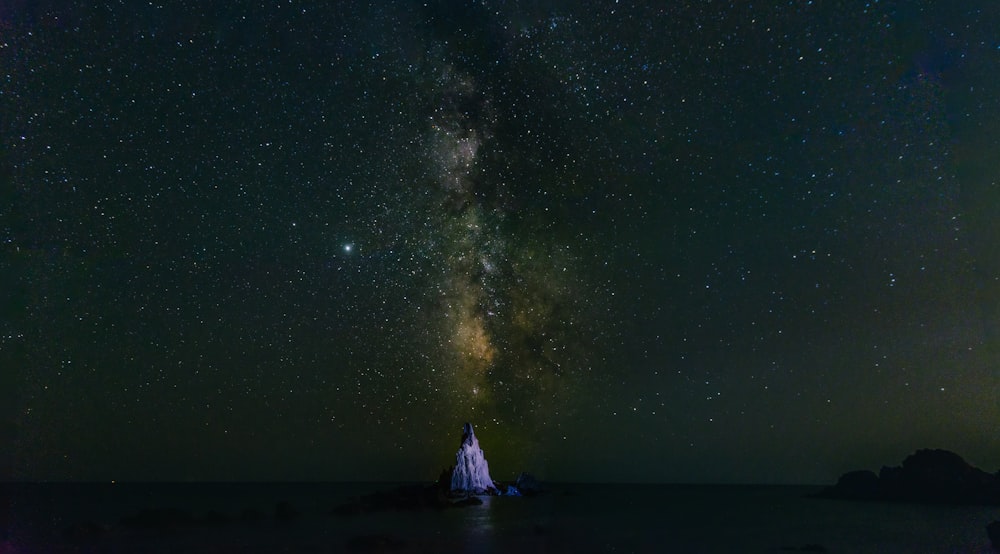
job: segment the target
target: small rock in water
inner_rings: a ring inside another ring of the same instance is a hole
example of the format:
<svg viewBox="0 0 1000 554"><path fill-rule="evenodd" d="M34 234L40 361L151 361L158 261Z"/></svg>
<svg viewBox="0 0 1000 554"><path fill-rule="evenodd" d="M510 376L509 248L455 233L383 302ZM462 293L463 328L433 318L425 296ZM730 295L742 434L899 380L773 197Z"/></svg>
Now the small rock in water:
<svg viewBox="0 0 1000 554"><path fill-rule="evenodd" d="M530 496L542 492L542 489L536 478L532 475L528 473L522 472L518 476L515 482L516 487L524 496Z"/></svg>
<svg viewBox="0 0 1000 554"><path fill-rule="evenodd" d="M483 501L479 498L474 496L470 496L457 501L456 501L451 504L454 507L463 507L483 505Z"/></svg>
<svg viewBox="0 0 1000 554"><path fill-rule="evenodd" d="M992 544L993 549L1000 551L1000 521L994 521L987 525L987 533L990 540Z"/></svg>

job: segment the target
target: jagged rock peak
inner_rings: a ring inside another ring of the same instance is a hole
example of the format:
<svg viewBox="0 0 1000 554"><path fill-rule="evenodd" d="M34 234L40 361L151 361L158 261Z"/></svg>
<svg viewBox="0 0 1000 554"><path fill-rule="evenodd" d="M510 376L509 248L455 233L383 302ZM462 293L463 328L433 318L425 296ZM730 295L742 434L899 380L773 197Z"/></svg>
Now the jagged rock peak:
<svg viewBox="0 0 1000 554"><path fill-rule="evenodd" d="M489 473L488 465L483 452L475 435L471 423L464 423L462 441L456 456L456 464L452 474L450 491L460 493L483 494L495 492L496 487Z"/></svg>

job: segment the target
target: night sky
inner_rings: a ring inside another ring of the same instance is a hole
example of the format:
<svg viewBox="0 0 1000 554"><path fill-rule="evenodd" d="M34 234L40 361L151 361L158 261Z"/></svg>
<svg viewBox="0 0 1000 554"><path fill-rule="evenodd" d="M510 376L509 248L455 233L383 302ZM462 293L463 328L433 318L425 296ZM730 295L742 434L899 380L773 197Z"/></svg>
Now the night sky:
<svg viewBox="0 0 1000 554"><path fill-rule="evenodd" d="M496 480L525 470L554 481L829 483L845 470L893 465L919 447L950 448L989 472L1000 469L1000 7L991 1L830 1L548 2L35 2L15 0L0 7L0 477L23 480L430 480L453 461L465 420L473 423Z"/></svg>

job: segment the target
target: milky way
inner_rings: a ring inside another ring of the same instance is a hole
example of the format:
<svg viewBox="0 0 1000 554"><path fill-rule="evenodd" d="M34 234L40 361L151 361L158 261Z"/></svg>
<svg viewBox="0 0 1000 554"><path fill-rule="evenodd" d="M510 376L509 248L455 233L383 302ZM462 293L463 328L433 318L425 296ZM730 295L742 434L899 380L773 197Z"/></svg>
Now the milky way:
<svg viewBox="0 0 1000 554"><path fill-rule="evenodd" d="M566 276L572 269L570 256L553 255L554 246L543 236L521 238L511 219L518 217L504 199L512 194L502 175L490 174L484 167L500 168L506 160L494 128L500 116L490 91L480 86L474 78L447 64L437 68L429 93L432 105L423 153L434 187L432 239L441 241L441 276L433 286L437 296L435 320L427 322L438 335L438 359L446 380L447 402L472 416L516 423L542 416L557 424L560 386L564 395L573 385L572 380L560 382L568 357L566 342L570 339L556 320L555 310L569 305L573 288L579 284L579 278Z"/></svg>
<svg viewBox="0 0 1000 554"><path fill-rule="evenodd" d="M435 0L426 2L283 2L270 7L184 3L15 2L0 15L0 259L0 389L14 397L0 404L0 456L0 469L28 479L427 479L451 459L462 421L472 421L499 479L523 468L557 480L622 479L669 481L826 482L856 467L875 467L924 447L951 448L979 467L996 469L1000 437L989 423L1000 420L1000 276L997 175L1000 81L994 4L914 2L747 2L533 3Z"/></svg>

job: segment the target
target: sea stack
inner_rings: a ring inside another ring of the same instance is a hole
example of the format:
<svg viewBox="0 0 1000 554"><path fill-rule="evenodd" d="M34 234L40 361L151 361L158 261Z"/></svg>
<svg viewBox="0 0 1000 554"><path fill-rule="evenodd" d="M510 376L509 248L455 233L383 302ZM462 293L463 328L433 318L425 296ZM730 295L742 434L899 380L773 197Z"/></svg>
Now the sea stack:
<svg viewBox="0 0 1000 554"><path fill-rule="evenodd" d="M452 493L477 494L492 494L497 490L489 473L488 464L470 423L464 423L462 442L456 456L456 464L452 475L450 489Z"/></svg>

